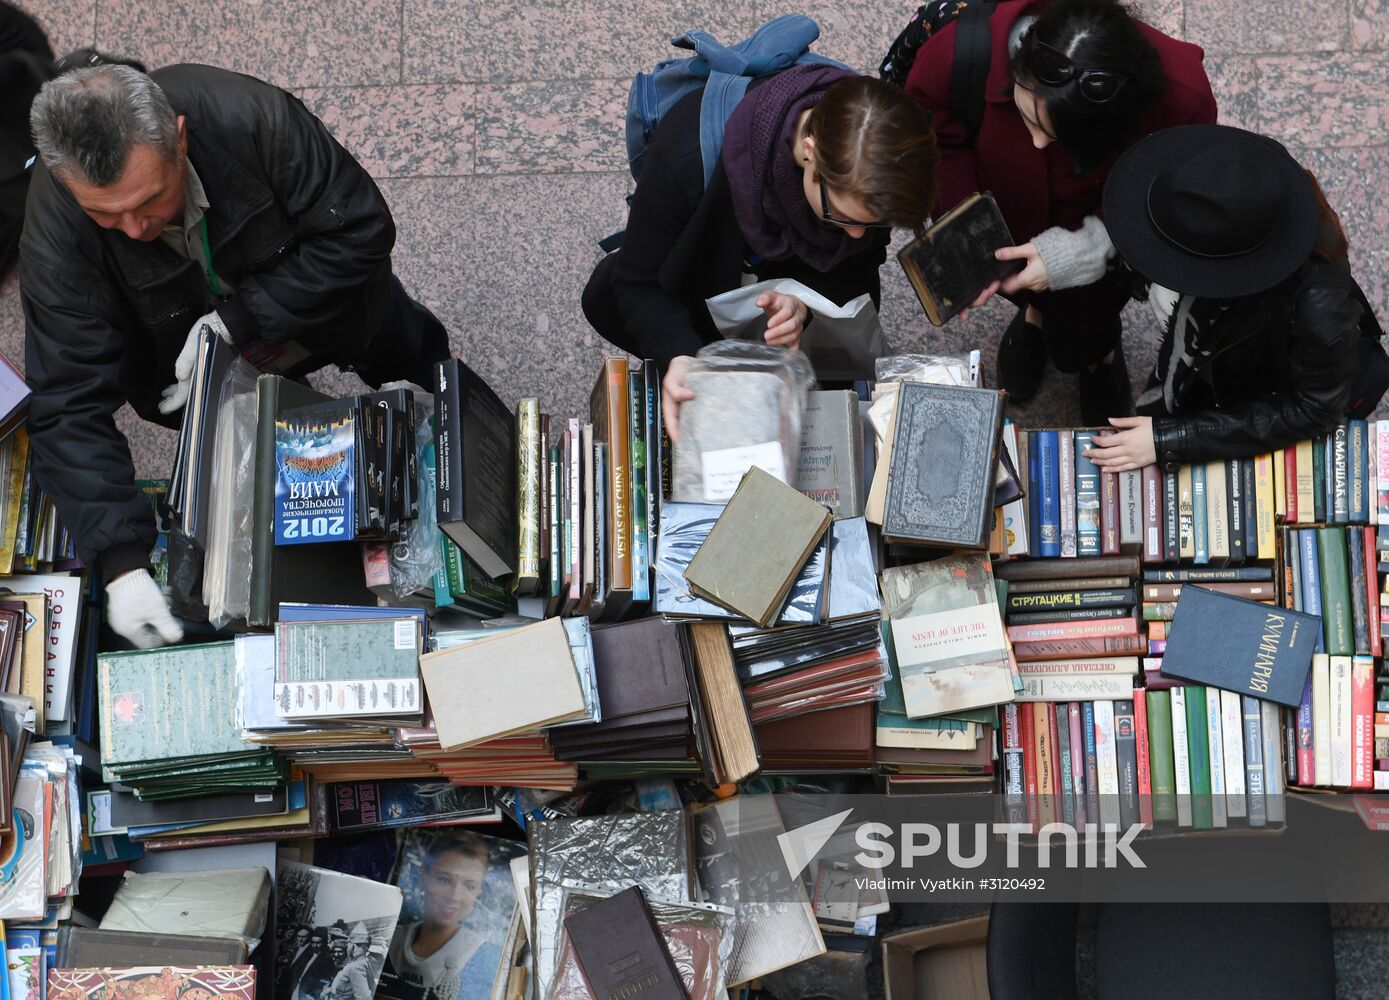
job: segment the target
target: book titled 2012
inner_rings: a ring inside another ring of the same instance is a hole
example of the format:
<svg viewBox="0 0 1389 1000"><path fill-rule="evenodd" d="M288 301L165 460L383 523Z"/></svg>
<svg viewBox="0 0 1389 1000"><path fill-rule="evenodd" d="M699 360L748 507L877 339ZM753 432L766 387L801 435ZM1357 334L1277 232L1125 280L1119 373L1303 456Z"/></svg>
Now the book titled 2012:
<svg viewBox="0 0 1389 1000"><path fill-rule="evenodd" d="M276 546L353 540L356 536L356 467L358 452L355 403L348 401L338 404L315 405L287 411L275 421L275 486L274 539Z"/></svg>

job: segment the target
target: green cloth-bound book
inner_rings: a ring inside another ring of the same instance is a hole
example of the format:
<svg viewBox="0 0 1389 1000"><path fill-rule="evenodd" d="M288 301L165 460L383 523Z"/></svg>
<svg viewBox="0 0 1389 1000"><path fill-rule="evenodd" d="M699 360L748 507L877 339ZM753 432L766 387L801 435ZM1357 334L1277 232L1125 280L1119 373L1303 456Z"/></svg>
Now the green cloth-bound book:
<svg viewBox="0 0 1389 1000"><path fill-rule="evenodd" d="M240 696L233 642L216 643L99 654L97 661L101 764L107 769L155 761L172 762L247 753L256 749L242 739L237 710Z"/></svg>
<svg viewBox="0 0 1389 1000"><path fill-rule="evenodd" d="M1326 651L1330 655L1350 655L1354 653L1353 625L1346 530L1341 527L1324 527L1317 530L1318 558L1320 573L1323 633Z"/></svg>
<svg viewBox="0 0 1389 1000"><path fill-rule="evenodd" d="M1165 690L1148 690L1146 694L1148 740L1153 810L1154 822L1173 822L1177 821L1175 772L1170 693Z"/></svg>
<svg viewBox="0 0 1389 1000"><path fill-rule="evenodd" d="M1211 797L1211 784L1206 697L1207 689L1201 686L1188 686L1185 690L1189 770L1191 782L1193 825L1195 829L1209 829L1213 827L1213 811Z"/></svg>

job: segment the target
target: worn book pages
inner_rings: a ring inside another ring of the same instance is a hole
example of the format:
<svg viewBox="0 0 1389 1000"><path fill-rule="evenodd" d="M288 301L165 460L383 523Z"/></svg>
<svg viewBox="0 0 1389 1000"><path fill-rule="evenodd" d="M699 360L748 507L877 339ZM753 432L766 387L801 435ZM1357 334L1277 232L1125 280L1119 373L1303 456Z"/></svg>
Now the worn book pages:
<svg viewBox="0 0 1389 1000"><path fill-rule="evenodd" d="M744 475L735 493L684 573L695 593L740 614L765 627L775 619L793 583L832 521L828 510L755 466Z"/></svg>

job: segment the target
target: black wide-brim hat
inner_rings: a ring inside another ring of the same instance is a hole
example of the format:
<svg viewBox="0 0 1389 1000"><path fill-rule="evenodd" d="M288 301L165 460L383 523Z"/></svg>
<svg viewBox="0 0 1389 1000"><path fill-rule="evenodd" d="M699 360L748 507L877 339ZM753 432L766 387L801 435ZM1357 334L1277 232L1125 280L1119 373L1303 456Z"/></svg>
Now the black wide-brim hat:
<svg viewBox="0 0 1389 1000"><path fill-rule="evenodd" d="M1282 145L1269 138L1228 126L1192 125L1168 129L1147 136L1128 149L1111 168L1103 195L1104 220L1115 249L1131 269L1160 286L1199 298L1230 299L1256 294L1278 285L1306 262L1315 244L1319 223L1316 199L1308 176Z"/></svg>

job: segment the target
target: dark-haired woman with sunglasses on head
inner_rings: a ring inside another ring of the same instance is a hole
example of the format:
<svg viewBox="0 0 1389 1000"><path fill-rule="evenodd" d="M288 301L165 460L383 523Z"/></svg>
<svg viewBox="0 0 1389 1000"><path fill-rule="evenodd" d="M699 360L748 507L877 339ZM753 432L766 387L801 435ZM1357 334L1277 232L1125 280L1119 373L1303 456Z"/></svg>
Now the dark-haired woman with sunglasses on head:
<svg viewBox="0 0 1389 1000"><path fill-rule="evenodd" d="M663 404L667 429L676 437L678 404L692 397L682 380L691 356L719 336L704 300L754 281L793 278L839 304L865 294L880 302L879 273L892 227L920 229L934 207L936 147L928 116L894 86L829 65L798 65L754 82L727 122L719 164L705 187L700 142L700 90L678 101L656 127L633 199L622 247L601 260L582 295L585 315L599 334L624 351L655 360L665 374ZM809 316L805 304L790 295L762 295L757 304L767 315L766 343L795 348Z"/></svg>
<svg viewBox="0 0 1389 1000"><path fill-rule="evenodd" d="M1111 0L1011 0L997 4L990 20L992 48L982 121L976 135L950 111L955 23L928 39L916 56L906 86L908 95L933 114L941 156L936 207L942 213L976 190L992 192L1018 245L998 251L1000 258L1024 261L1023 271L985 291L976 306L999 292L1021 307L999 343L998 382L1019 402L1032 397L1041 383L1048 357L1061 372L1080 373L1081 410L1087 424L1132 412L1132 397L1122 353L1120 313L1129 296L1128 283L1110 268L1113 252L1101 215L1101 195L1109 169L1122 151L1147 134L1177 125L1215 122L1216 108L1199 47L1169 37L1135 19L1129 9Z"/></svg>

